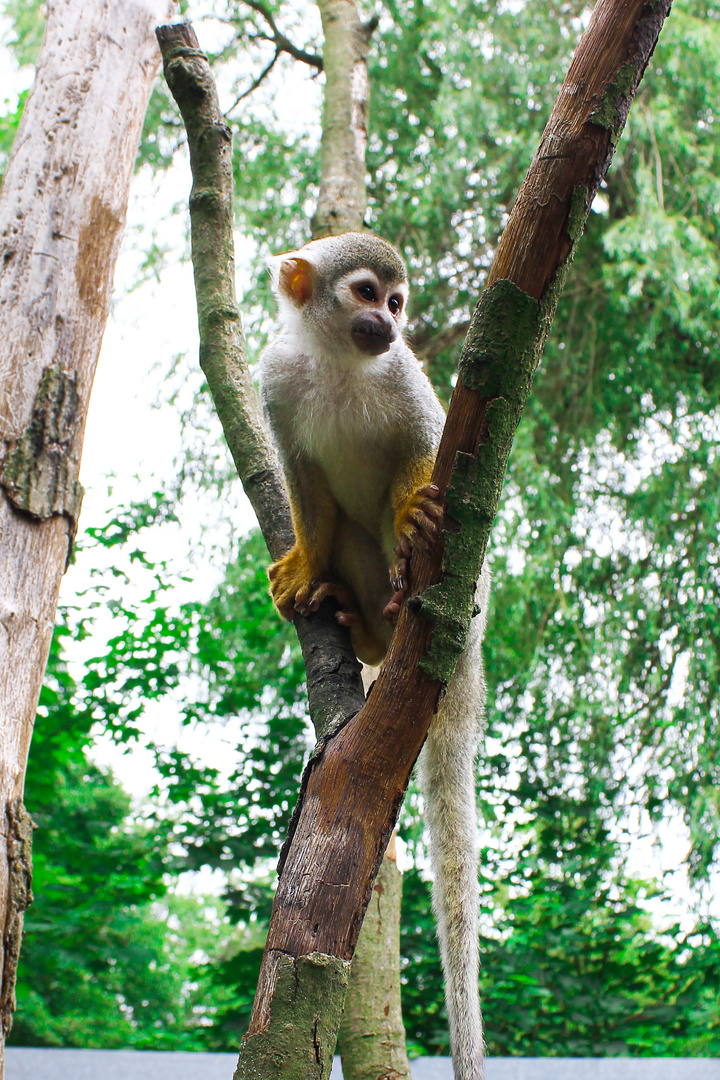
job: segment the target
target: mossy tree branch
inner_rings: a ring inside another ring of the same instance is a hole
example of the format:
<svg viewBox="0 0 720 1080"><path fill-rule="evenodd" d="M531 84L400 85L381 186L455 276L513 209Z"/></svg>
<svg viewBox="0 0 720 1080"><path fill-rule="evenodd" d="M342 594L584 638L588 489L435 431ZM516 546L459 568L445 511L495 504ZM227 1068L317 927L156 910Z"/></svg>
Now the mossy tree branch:
<svg viewBox="0 0 720 1080"><path fill-rule="evenodd" d="M279 558L294 542L290 511L279 462L261 415L259 402L247 364L244 340L235 289L233 226L234 191L231 134L220 108L210 67L190 24L176 24L157 28L166 79L179 108L187 131L193 180L190 202L192 250L200 340L200 359L236 469L255 511L272 558ZM358 711L364 699L358 664L352 652L347 634L336 622L328 606L307 620L297 617L295 622L307 671L310 710L319 738Z"/></svg>
<svg viewBox="0 0 720 1080"><path fill-rule="evenodd" d="M433 477L446 496L449 523L443 560L414 556L410 573L416 598L403 607L385 664L364 707L320 750L307 773L280 877L250 1028L241 1051L235 1078L267 1078L269 1060L277 1080L328 1076L349 965L378 866L393 827L414 762L424 741L443 681L449 677L472 613L472 596L497 508L509 452L569 263L595 193L606 172L633 97L670 7L670 0L600 0L580 44L504 234L462 352L458 379ZM215 342L213 357L203 348L203 362L240 474L249 477L252 497L264 515L270 505L282 509L275 493L279 475L243 436L233 446L236 404L245 409L244 389L228 376L226 345L234 363L244 363L234 344L240 334L233 288L216 289L208 275L214 249L221 277L232 263L231 247L194 245L192 257L209 259L196 281L211 301L201 312L201 334ZM165 30L160 33L168 80L188 126L199 123L201 133L190 138L191 160L204 152L203 140L229 165L229 149L221 118L198 118L199 103L208 97L196 42L162 39ZM203 207L209 221L197 220L197 228L218 229L211 216L228 210L225 196L205 188L199 172L194 184L193 219ZM303 985L308 987L299 1039L287 1037L296 1023ZM231 217L222 235L231 235Z"/></svg>
<svg viewBox="0 0 720 1080"><path fill-rule="evenodd" d="M248 6L262 16L271 31L270 39L276 46L276 55L284 52L301 62L316 69L318 72L323 70L324 62L323 57L319 54L302 49L295 45L279 28L271 10L262 0L245 0Z"/></svg>

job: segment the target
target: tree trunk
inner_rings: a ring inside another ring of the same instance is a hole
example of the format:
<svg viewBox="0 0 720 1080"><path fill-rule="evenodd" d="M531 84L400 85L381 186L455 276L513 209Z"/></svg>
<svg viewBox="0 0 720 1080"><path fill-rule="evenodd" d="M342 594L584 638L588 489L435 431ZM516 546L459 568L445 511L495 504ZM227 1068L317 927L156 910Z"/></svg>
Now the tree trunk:
<svg viewBox="0 0 720 1080"><path fill-rule="evenodd" d="M400 965L400 924L402 900L402 875L397 866L395 836L393 832L373 887L373 895L364 916L352 964L338 1040L338 1047L342 1062L344 1080L410 1080L410 1070L405 1041L405 1031L402 1019ZM363 687L367 695L379 673L379 667L364 666L362 672Z"/></svg>
<svg viewBox="0 0 720 1080"><path fill-rule="evenodd" d="M369 86L367 64L369 42L378 20L365 24L361 22L356 5L348 0L318 0L324 33L323 59L326 79L323 106L321 154L321 184L317 208L312 223L313 238L362 228L366 205L366 177L365 154L368 131Z"/></svg>
<svg viewBox="0 0 720 1080"><path fill-rule="evenodd" d="M390 842L374 884L372 896L366 911L352 963L350 980L338 1037L344 1080L410 1080L410 1070L405 1043L405 1032L402 1019L399 964L402 875L397 868L394 837Z"/></svg>
<svg viewBox="0 0 720 1080"><path fill-rule="evenodd" d="M114 269L124 227L130 180L148 98L160 59L153 31L156 22L172 16L175 6L168 0L50 0L45 40L0 195L0 330L3 342L0 376L0 800L0 918L3 922L0 1016L2 1045L13 1020L15 978L24 910L30 898L30 824L22 805L25 769L35 713L52 634L60 580L69 559L82 496L78 475L87 405L110 300ZM0 1047L0 1079L4 1051Z"/></svg>

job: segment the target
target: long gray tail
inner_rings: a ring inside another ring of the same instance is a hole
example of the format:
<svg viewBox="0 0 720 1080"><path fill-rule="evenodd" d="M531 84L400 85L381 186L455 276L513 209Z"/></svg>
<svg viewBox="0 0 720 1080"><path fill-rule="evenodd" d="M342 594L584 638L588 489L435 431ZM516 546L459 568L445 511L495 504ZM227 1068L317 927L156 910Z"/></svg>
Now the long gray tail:
<svg viewBox="0 0 720 1080"><path fill-rule="evenodd" d="M468 642L433 721L420 758L420 781L424 793L434 879L432 895L444 974L455 1080L484 1080L484 1045L478 987L479 967L478 836L476 809L474 763L483 722L485 690L481 651L489 589L489 574L484 570L475 596L481 610L471 623Z"/></svg>

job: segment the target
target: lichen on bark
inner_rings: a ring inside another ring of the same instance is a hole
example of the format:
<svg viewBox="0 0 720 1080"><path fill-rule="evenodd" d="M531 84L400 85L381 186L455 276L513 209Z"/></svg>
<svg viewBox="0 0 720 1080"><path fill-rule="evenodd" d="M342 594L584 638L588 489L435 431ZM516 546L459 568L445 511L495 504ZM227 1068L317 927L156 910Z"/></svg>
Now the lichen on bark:
<svg viewBox="0 0 720 1080"><path fill-rule="evenodd" d="M447 683L463 650L474 609L475 587L487 546L490 529L496 513L509 452L530 388L544 334L540 305L510 281L496 281L482 295L472 319L459 364L459 377L466 388L480 393L486 399L485 434L475 454L457 453L453 474L446 493L448 524L444 532L443 575L441 583L429 586L420 597L413 598L410 605L429 619L434 627L432 643L421 664L422 671Z"/></svg>
<svg viewBox="0 0 720 1080"><path fill-rule="evenodd" d="M574 245L578 242L583 234L589 211L589 189L583 185L578 185L573 191L566 229L567 233ZM574 256L574 248L569 256L568 263Z"/></svg>
<svg viewBox="0 0 720 1080"><path fill-rule="evenodd" d="M40 520L64 515L70 523L70 537L74 537L84 490L78 479L78 459L73 453L73 442L81 414L81 405L77 371L68 372L58 363L45 369L36 397L30 422L21 435L10 443L0 477L0 484L14 506Z"/></svg>
<svg viewBox="0 0 720 1080"><path fill-rule="evenodd" d="M589 214L589 188L579 184L573 191L565 228L572 245L538 302L508 280L497 280L485 290L476 308L460 358L458 376L463 386L482 395L485 400L485 430L475 455L458 452L446 494L448 525L445 530L441 583L428 586L421 596L411 598L410 607L432 621L434 629L431 647L419 666L428 674L447 683L465 646L470 622L475 613L475 586L486 552L490 530L497 511L511 446L567 273Z"/></svg>
<svg viewBox="0 0 720 1080"><path fill-rule="evenodd" d="M351 967L350 962L322 953L312 953L295 958L285 954L278 958L276 982L272 996L270 1018L263 1030L243 1040L233 1080L268 1080L272 1077L281 1077L285 1080L328 1080L332 1069L333 1054Z"/></svg>
<svg viewBox="0 0 720 1080"><path fill-rule="evenodd" d="M630 99L640 75L636 66L632 63L626 62L618 70L614 81L609 84L598 107L589 118L589 122L605 128L611 132L612 140L615 145L618 141L624 128L628 109L628 104L623 110L622 105Z"/></svg>

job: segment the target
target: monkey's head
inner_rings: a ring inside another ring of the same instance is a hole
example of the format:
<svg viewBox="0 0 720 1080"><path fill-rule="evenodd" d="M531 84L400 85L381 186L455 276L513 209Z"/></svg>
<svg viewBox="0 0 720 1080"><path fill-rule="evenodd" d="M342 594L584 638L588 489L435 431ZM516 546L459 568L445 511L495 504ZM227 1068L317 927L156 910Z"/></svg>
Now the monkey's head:
<svg viewBox="0 0 720 1080"><path fill-rule="evenodd" d="M273 261L273 277L283 319L288 327L312 338L320 347L361 356L377 356L388 351L401 334L407 320L408 275L403 259L392 245L369 233L351 232L312 241L297 251L278 256Z"/></svg>

